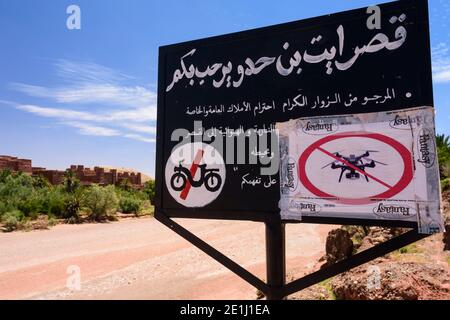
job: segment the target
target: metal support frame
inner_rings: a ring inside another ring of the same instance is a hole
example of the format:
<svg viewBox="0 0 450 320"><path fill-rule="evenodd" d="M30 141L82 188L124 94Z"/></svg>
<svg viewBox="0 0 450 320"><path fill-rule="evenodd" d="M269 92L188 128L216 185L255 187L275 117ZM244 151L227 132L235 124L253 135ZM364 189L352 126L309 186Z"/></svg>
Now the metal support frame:
<svg viewBox="0 0 450 320"><path fill-rule="evenodd" d="M155 218L189 242L217 261L247 282L264 293L268 300L279 300L284 298L289 295L356 267L417 241L425 238L429 235L417 233L417 227L410 230L381 244L377 245L341 261L286 284L285 273L286 275L285 254L285 223L278 219L265 221L266 251L267 283L266 283L238 264L202 240L174 221L168 216L160 210L156 210L155 214Z"/></svg>
<svg viewBox="0 0 450 320"><path fill-rule="evenodd" d="M281 290L285 285L286 280L285 247L285 224L280 221L271 221L265 223L266 249L266 264L267 284L270 288L266 294L267 299L272 300L280 300L284 298L281 294Z"/></svg>
<svg viewBox="0 0 450 320"><path fill-rule="evenodd" d="M214 248L168 217L162 213L156 210L155 214L155 218L162 223L195 246L211 257L236 274L253 286L261 291L267 295L269 290L268 285L241 266Z"/></svg>

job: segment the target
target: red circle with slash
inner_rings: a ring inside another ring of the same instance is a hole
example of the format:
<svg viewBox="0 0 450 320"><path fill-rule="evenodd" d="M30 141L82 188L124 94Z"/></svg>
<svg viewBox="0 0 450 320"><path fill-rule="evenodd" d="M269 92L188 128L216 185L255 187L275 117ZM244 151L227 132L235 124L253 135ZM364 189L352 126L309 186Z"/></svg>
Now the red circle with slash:
<svg viewBox="0 0 450 320"><path fill-rule="evenodd" d="M404 190L410 183L413 177L413 161L411 153L406 147L399 142L387 136L380 134L368 132L346 132L325 137L312 144L303 152L298 161L299 167L298 171L299 179L305 188L318 197L326 198L339 203L354 205L368 204L381 199L387 199L392 197ZM396 184L392 186L350 164L344 160L323 149L322 145L331 141L348 138L352 138L356 137L374 139L387 144L398 152L402 159L404 164L404 169L401 177ZM314 186L307 176L306 169L306 162L314 151L320 151L341 162L362 174L382 184L389 189L385 192L368 197L362 198L344 198L335 196L321 190Z"/></svg>

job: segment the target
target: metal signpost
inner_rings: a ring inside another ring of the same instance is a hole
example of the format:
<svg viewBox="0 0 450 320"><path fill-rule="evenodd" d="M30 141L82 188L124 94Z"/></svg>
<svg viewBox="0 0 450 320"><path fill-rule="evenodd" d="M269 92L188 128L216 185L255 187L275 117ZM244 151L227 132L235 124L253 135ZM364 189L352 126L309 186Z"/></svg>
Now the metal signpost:
<svg viewBox="0 0 450 320"><path fill-rule="evenodd" d="M437 160L434 140L434 118L427 0L407 0L237 33L160 47L159 66L155 218L264 293L268 299L281 299L290 294L369 261L441 230ZM293 282L285 284L285 223L308 223L397 227L411 228L406 233ZM175 222L172 218L244 220L266 223L267 284Z"/></svg>

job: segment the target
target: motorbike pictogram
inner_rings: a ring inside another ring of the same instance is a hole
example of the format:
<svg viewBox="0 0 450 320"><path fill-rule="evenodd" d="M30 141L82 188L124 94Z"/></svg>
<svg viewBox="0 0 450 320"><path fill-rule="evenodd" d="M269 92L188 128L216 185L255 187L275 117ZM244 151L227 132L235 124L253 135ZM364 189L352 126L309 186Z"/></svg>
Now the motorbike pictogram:
<svg viewBox="0 0 450 320"><path fill-rule="evenodd" d="M207 190L211 192L214 192L220 189L222 183L222 179L219 173L220 169L207 169L207 164L197 165L200 170L200 178L196 181L191 174L190 170L186 168L180 163L178 166L174 168L174 172L175 172L171 178L171 187L176 191L182 191L186 186L188 180L190 184L193 188L198 188L204 185Z"/></svg>

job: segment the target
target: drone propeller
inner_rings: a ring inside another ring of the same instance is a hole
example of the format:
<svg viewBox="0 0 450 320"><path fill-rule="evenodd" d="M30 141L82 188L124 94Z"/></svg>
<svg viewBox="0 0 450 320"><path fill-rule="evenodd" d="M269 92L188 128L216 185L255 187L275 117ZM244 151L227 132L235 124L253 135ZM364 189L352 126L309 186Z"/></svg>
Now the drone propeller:
<svg viewBox="0 0 450 320"><path fill-rule="evenodd" d="M343 156L339 154L341 153L346 150L344 149L342 150L341 150L331 153L334 155L340 158L343 158ZM323 169L333 164L333 163L337 163L340 162L336 160L334 161L333 161L329 163L320 169Z"/></svg>
<svg viewBox="0 0 450 320"><path fill-rule="evenodd" d="M329 163L321 168L321 169L325 169L326 167L330 166L338 161L333 161Z"/></svg>
<svg viewBox="0 0 450 320"><path fill-rule="evenodd" d="M365 159L371 161L376 162L374 163L379 163L379 164L387 166L388 165L382 162L377 161L366 157Z"/></svg>
<svg viewBox="0 0 450 320"><path fill-rule="evenodd" d="M372 153L377 153L381 151L375 150L369 150L363 149L365 150L358 150L361 151Z"/></svg>

